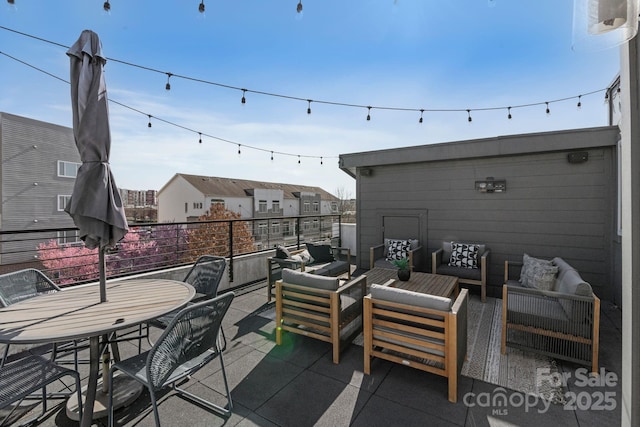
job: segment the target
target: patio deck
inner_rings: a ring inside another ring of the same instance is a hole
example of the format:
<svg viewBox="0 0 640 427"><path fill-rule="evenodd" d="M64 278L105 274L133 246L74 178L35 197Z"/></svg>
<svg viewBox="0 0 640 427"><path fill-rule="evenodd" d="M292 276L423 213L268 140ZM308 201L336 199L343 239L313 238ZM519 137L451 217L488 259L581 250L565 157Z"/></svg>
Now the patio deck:
<svg viewBox="0 0 640 427"><path fill-rule="evenodd" d="M600 360L602 367L613 374L608 374L609 384L576 384L575 371L579 366L559 362L563 372L572 373L568 386L568 391L576 393L575 410L568 410L559 405L550 405L546 412L543 405L528 408L517 404L504 407L477 404L473 407L464 403L463 396L467 393L492 395L497 386L462 376L459 382L458 402L453 404L447 401L447 384L445 378L377 359L372 360L372 376L363 375L363 352L361 347L352 344L344 353L338 366L331 362L331 348L329 344L294 334L284 334L283 346L275 346L274 322L263 315L267 305L264 285L237 292L223 326L229 344L224 355L234 405L233 414L228 420L184 400L173 392L164 393L160 400L159 411L164 426L313 426L472 426L497 425L538 426L542 425L585 426L620 425L621 371L621 311L607 301L602 303ZM203 393L217 403L224 403L222 380L219 363L214 361L191 380L189 387L197 393ZM154 426L147 392L143 393L131 406L117 411L117 426ZM40 426L73 426L78 424L68 419L62 405L53 406L60 401L51 401L51 407ZM132 343L122 343L121 350L124 358L136 350ZM106 425L106 418L95 421L95 425ZM612 395L616 405L603 398ZM522 395L507 390L507 396ZM475 398L467 401L480 402Z"/></svg>

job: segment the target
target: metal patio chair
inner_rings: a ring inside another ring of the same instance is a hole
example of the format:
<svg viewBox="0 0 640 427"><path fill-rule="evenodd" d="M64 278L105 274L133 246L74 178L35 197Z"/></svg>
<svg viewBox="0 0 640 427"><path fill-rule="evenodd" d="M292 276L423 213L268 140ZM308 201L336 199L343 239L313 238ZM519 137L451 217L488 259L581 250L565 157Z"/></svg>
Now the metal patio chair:
<svg viewBox="0 0 640 427"><path fill-rule="evenodd" d="M232 402L221 350L218 345L218 337L223 319L234 297L233 292L227 292L221 296L189 305L176 315L150 350L128 359L115 363L109 371L109 398L108 402L109 426L113 426L114 422L113 397L114 389L113 379L115 371L119 371L144 385L149 391L156 426L160 426L160 422L157 404L156 392L170 386L180 394L193 401L225 416L231 416ZM203 367L215 358L219 358L228 402L226 409L176 386L176 382L185 379Z"/></svg>
<svg viewBox="0 0 640 427"><path fill-rule="evenodd" d="M47 394L46 387L53 382L67 376L72 376L75 380L75 388L79 405L79 413L82 417L82 407L80 377L78 372L61 366L42 356L29 354L29 355L3 365L0 369L0 410L5 408L15 403L16 404L0 422L3 426L24 400L33 398L35 392L42 390L42 413L22 424L30 424L40 419L47 412ZM69 388L65 383L65 388Z"/></svg>
<svg viewBox="0 0 640 427"><path fill-rule="evenodd" d="M210 299L217 296L218 288L224 273L226 266L226 261L224 257L208 255L203 255L197 259L183 281L193 286L196 291L196 295L189 304L193 304L206 299ZM180 310L176 310L172 312L151 321L147 323L147 327L152 326L164 330ZM220 335L221 343L221 351L226 350L226 338L221 327ZM147 338L151 346L153 344L150 339L147 328Z"/></svg>

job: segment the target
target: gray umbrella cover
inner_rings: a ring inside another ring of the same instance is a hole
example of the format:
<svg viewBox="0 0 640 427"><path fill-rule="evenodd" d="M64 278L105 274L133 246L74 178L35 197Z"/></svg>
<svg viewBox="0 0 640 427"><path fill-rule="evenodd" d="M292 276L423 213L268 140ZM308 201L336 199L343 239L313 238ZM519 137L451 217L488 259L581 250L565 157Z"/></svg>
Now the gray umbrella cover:
<svg viewBox="0 0 640 427"><path fill-rule="evenodd" d="M81 158L82 164L78 171L71 198L65 210L73 219L87 248L112 247L127 234L128 228L124 207L109 165L111 138L110 132L107 94L103 68L106 61L98 35L91 30L84 30L77 41L67 52L70 58L71 94L74 138Z"/></svg>

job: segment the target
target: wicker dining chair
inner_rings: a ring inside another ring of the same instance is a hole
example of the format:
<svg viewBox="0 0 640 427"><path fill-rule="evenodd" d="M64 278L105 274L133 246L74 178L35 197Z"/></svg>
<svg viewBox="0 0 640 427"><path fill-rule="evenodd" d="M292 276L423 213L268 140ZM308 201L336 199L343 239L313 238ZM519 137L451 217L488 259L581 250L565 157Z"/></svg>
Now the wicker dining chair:
<svg viewBox="0 0 640 427"><path fill-rule="evenodd" d="M109 371L109 386L108 415L109 427L114 425L113 393L115 393L113 380L115 371L119 371L144 385L149 391L156 426L161 426L157 405L156 392L170 386L182 396L225 416L231 416L232 402L223 360L222 352L218 345L218 337L223 319L234 297L233 292L227 292L221 296L189 305L176 315L150 350L114 364ZM176 382L185 379L203 367L215 358L219 358L225 387L228 404L226 409L176 386Z"/></svg>
<svg viewBox="0 0 640 427"><path fill-rule="evenodd" d="M226 261L224 257L209 255L203 255L198 258L187 274L183 281L191 285L195 288L196 294L189 304L193 304L206 299L210 299L217 296L218 288L224 273L226 266ZM176 310L172 312L148 322L147 326L152 326L164 330L177 314L180 310ZM222 352L226 349L226 340L224 333L221 327L220 335ZM154 345L151 341L147 329L147 336L150 345Z"/></svg>
<svg viewBox="0 0 640 427"><path fill-rule="evenodd" d="M4 364L0 369L0 410L15 404L5 417L0 421L0 425L5 425L24 399L35 397L35 392L42 391L42 413L20 425L30 424L40 419L47 412L47 394L46 387L55 381L67 376L74 377L80 417L82 417L82 403L80 377L77 371L63 367L40 355L29 355ZM65 388L70 389L65 383Z"/></svg>

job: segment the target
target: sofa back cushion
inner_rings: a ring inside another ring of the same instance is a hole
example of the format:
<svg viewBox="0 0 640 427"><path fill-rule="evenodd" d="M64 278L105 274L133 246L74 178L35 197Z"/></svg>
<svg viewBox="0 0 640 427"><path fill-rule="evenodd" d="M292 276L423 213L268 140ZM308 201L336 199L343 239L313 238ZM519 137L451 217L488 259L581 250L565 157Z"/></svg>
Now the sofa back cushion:
<svg viewBox="0 0 640 427"><path fill-rule="evenodd" d="M286 283L292 284L333 291L337 290L339 286L339 280L338 278L322 276L293 270L286 268L282 270L282 281Z"/></svg>
<svg viewBox="0 0 640 427"><path fill-rule="evenodd" d="M424 308L437 310L447 312L451 310L452 300L448 298L401 289L393 287L375 284L372 284L370 288L371 298L378 299L403 304Z"/></svg>
<svg viewBox="0 0 640 427"><path fill-rule="evenodd" d="M307 242L306 245L307 249L309 252L315 263L323 263L330 262L334 261L333 253L330 244L316 244Z"/></svg>
<svg viewBox="0 0 640 427"><path fill-rule="evenodd" d="M562 293L573 295L591 297L593 294L590 284L583 280L578 272L574 269L565 269L558 275L556 291Z"/></svg>

